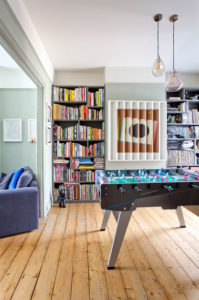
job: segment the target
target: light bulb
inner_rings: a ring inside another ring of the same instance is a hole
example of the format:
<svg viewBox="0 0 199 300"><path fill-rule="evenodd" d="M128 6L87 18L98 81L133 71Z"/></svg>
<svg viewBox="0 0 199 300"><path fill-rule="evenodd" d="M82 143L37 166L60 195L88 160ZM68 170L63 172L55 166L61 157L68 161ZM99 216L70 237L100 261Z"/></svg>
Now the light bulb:
<svg viewBox="0 0 199 300"><path fill-rule="evenodd" d="M152 68L152 74L156 77L162 76L163 75L165 71L165 67L163 62L159 56L154 62Z"/></svg>
<svg viewBox="0 0 199 300"><path fill-rule="evenodd" d="M179 73L175 71L174 71L170 73L169 73L167 82L166 83L165 87L167 92L175 92L179 91L182 87L183 86L183 82L180 77Z"/></svg>

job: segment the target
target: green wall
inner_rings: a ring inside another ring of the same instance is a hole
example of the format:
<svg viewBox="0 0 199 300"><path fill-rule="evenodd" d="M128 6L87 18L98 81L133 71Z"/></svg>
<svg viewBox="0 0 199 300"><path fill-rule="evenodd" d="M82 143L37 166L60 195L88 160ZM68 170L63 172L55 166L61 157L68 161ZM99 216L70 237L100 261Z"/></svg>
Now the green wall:
<svg viewBox="0 0 199 300"><path fill-rule="evenodd" d="M36 143L32 143L28 142L28 119L37 119L37 89L0 89L0 171L5 172L9 172L13 169L17 169L24 166L30 166L36 174L37 159L36 161ZM11 119L17 118L22 119L22 142L3 142L3 118Z"/></svg>
<svg viewBox="0 0 199 300"><path fill-rule="evenodd" d="M109 100L137 100L160 101L164 101L165 99L165 91L164 84L162 83L108 83L105 85L106 91L106 101Z"/></svg>

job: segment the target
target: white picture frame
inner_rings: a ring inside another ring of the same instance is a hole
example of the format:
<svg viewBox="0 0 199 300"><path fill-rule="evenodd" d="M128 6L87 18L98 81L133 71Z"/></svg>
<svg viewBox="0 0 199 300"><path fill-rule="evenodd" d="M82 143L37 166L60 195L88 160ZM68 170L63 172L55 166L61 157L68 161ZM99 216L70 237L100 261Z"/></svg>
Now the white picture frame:
<svg viewBox="0 0 199 300"><path fill-rule="evenodd" d="M28 142L35 143L36 143L37 139L37 119L28 119Z"/></svg>
<svg viewBox="0 0 199 300"><path fill-rule="evenodd" d="M22 120L20 119L3 119L3 141L6 142L22 142Z"/></svg>
<svg viewBox="0 0 199 300"><path fill-rule="evenodd" d="M47 122L50 123L51 123L52 119L52 106L49 104L47 104Z"/></svg>

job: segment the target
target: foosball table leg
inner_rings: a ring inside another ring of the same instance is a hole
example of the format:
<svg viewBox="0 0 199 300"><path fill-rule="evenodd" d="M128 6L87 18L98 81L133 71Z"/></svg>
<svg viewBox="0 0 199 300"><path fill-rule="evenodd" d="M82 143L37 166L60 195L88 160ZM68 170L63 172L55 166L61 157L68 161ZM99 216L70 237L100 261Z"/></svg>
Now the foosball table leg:
<svg viewBox="0 0 199 300"><path fill-rule="evenodd" d="M119 213L117 221L117 227L115 233L114 238L111 249L107 266L107 269L114 269L117 258L118 255L124 238L128 224L130 220L132 213L132 211L123 211Z"/></svg>
<svg viewBox="0 0 199 300"><path fill-rule="evenodd" d="M105 231L107 225L111 212L111 210L105 210L104 215L101 226L100 231Z"/></svg>
<svg viewBox="0 0 199 300"><path fill-rule="evenodd" d="M178 206L176 210L177 215L180 223L180 225L182 228L186 227L184 217L181 206Z"/></svg>

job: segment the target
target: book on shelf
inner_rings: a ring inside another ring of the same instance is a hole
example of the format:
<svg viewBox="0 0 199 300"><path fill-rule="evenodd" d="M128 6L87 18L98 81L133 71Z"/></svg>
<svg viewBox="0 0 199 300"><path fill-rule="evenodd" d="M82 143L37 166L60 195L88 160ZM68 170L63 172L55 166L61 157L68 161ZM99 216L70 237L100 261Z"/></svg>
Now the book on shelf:
<svg viewBox="0 0 199 300"><path fill-rule="evenodd" d="M58 143L54 143L54 151L57 158L62 157L70 157L70 142L63 143L57 142Z"/></svg>
<svg viewBox="0 0 199 300"><path fill-rule="evenodd" d="M68 120L78 120L79 116L79 108L77 107L73 107L65 106L57 104L53 104L53 119Z"/></svg>
<svg viewBox="0 0 199 300"><path fill-rule="evenodd" d="M87 126L83 126L79 124L72 126L65 127L55 124L54 127L54 137L55 141L66 140L84 140L89 139L87 140L97 139L103 139L104 137L104 131L103 126L102 124L102 129L95 128Z"/></svg>
<svg viewBox="0 0 199 300"><path fill-rule="evenodd" d="M97 142L97 143L89 145L89 155L92 156L104 156L104 142Z"/></svg>
<svg viewBox="0 0 199 300"><path fill-rule="evenodd" d="M88 92L88 100L89 106L104 106L104 88L99 89L98 91L94 92Z"/></svg>
<svg viewBox="0 0 199 300"><path fill-rule="evenodd" d="M170 138L175 138L173 139L180 138L199 138L199 126L169 126L168 124L167 131L167 137Z"/></svg>
<svg viewBox="0 0 199 300"><path fill-rule="evenodd" d="M54 165L69 165L70 163L70 161L65 159L54 159L53 162Z"/></svg>
<svg viewBox="0 0 199 300"><path fill-rule="evenodd" d="M82 156L88 156L88 147L77 143L71 143L71 151L72 157L80 156L84 157Z"/></svg>
<svg viewBox="0 0 199 300"><path fill-rule="evenodd" d="M103 120L104 118L104 110L102 109L98 110L89 108L88 111L87 118L90 120Z"/></svg>
<svg viewBox="0 0 199 300"><path fill-rule="evenodd" d="M53 102L86 102L87 100L87 88L85 87L80 87L72 89L60 87L53 86Z"/></svg>
<svg viewBox="0 0 199 300"><path fill-rule="evenodd" d="M80 186L80 200L97 200L98 198L97 194L97 190L96 185L92 184L83 184L81 185Z"/></svg>
<svg viewBox="0 0 199 300"><path fill-rule="evenodd" d="M168 150L168 164L169 166L174 165L194 165L195 163L195 154L194 150L187 151L181 150Z"/></svg>
<svg viewBox="0 0 199 300"><path fill-rule="evenodd" d="M80 175L80 182L87 182L85 181L90 182L95 182L95 172L90 170L82 169L79 171Z"/></svg>
<svg viewBox="0 0 199 300"><path fill-rule="evenodd" d="M73 184L75 183L65 184L67 183L64 184L65 190L66 200L70 201L73 200L79 200L79 184Z"/></svg>

